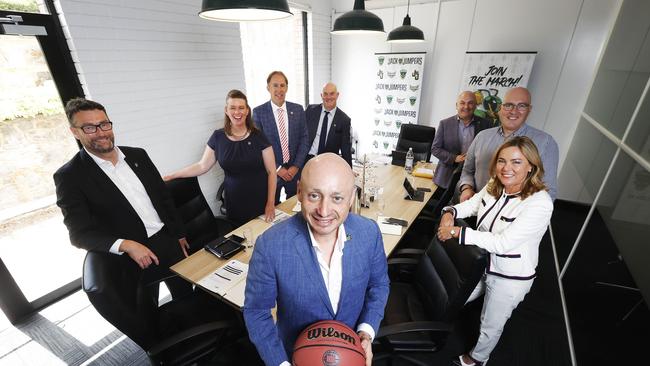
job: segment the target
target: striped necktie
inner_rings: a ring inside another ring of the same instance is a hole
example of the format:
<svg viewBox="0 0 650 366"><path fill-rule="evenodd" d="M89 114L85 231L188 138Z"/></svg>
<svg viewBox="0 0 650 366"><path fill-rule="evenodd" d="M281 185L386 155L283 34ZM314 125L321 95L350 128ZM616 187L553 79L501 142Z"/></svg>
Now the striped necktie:
<svg viewBox="0 0 650 366"><path fill-rule="evenodd" d="M284 110L282 108L278 108L278 117L277 115L278 120L279 134L282 152L283 164L288 162L290 158L289 149L287 128L284 114Z"/></svg>

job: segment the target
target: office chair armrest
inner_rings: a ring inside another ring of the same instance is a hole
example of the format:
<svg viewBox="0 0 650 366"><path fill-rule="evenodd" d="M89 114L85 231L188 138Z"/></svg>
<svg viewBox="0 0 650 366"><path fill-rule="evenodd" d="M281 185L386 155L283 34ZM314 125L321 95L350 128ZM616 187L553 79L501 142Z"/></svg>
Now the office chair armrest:
<svg viewBox="0 0 650 366"><path fill-rule="evenodd" d="M379 331L375 339L378 340L385 337L393 335L414 332L451 332L453 326L448 323L437 321L417 321L415 322L408 322L379 327Z"/></svg>
<svg viewBox="0 0 650 366"><path fill-rule="evenodd" d="M419 255L423 255L426 251L422 249L412 248L405 248L399 250L393 254L393 256L410 255L414 255L418 256Z"/></svg>
<svg viewBox="0 0 650 366"><path fill-rule="evenodd" d="M211 322L197 326L191 328L178 333L157 343L146 352L151 358L163 352L169 348L182 342L197 336L219 330L223 329L234 328L237 326L237 322L230 320L219 321Z"/></svg>
<svg viewBox="0 0 650 366"><path fill-rule="evenodd" d="M418 259L410 258L391 258L387 260L388 266L413 265L416 265L419 261Z"/></svg>

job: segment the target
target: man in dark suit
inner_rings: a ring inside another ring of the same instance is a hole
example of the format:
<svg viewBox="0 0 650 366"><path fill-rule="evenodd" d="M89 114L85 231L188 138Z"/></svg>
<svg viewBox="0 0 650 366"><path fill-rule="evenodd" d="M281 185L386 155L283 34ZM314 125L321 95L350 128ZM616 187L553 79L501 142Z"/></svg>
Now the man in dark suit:
<svg viewBox="0 0 650 366"><path fill-rule="evenodd" d="M80 142L83 147L74 157L54 174L57 198L57 205L61 208L72 244L83 249L120 255L120 264L133 275L133 284L147 284L166 277L170 274L169 267L187 255L186 250L189 246L184 236L183 225L175 209L173 201L164 184L158 171L144 150L139 148L115 146L112 124L101 104L80 97L67 102L66 110L71 132ZM178 296L191 291L191 286L180 278L173 278L165 281L173 296Z"/></svg>
<svg viewBox="0 0 650 366"><path fill-rule="evenodd" d="M352 165L351 150L351 140L350 135L351 121L350 117L337 106L337 101L339 93L335 84L328 82L323 88L321 95L323 103L310 105L307 108L305 112L309 137L309 143L310 149L307 156L307 160L319 154L326 152L332 152L340 155L350 166Z"/></svg>
<svg viewBox="0 0 650 366"><path fill-rule="evenodd" d="M263 131L270 143L274 151L278 177L275 202L279 203L281 190L283 186L287 197L295 196L297 188L296 183L299 179L301 169L305 162L308 149L308 137L304 111L301 105L285 101L288 88L288 81L285 75L280 71L272 71L267 78L267 89L270 94L271 100L253 109L253 119L259 129Z"/></svg>
<svg viewBox="0 0 650 366"><path fill-rule="evenodd" d="M457 98L456 106L457 114L440 121L433 143L431 151L434 156L439 159L433 178L434 183L439 187L443 188L437 191L441 192L448 187L455 169L464 163L467 150L476 135L482 130L489 126L489 121L474 115L477 104L476 98L474 93L470 91L462 91Z"/></svg>
<svg viewBox="0 0 650 366"><path fill-rule="evenodd" d="M317 321L333 319L345 323L359 334L366 358L366 365L370 366L372 361L371 343L380 325L389 292L389 280L382 236L375 221L350 213L355 188L353 171L343 159L332 153L324 153L306 163L297 194L303 211L265 231L257 240L250 263L247 279L243 313L249 335L266 365L289 366L295 341L299 333L307 326ZM275 306L277 322L273 319L272 310Z"/></svg>

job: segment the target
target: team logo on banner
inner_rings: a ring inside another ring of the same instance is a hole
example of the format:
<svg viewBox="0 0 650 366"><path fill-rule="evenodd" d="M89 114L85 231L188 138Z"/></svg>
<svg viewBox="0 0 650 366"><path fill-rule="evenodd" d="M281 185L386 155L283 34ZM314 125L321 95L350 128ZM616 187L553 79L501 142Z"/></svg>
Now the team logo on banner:
<svg viewBox="0 0 650 366"><path fill-rule="evenodd" d="M425 53L384 53L375 55L379 68L376 72L375 85L375 101L374 116L370 118L367 125L371 132L371 136L366 143L371 145L371 152L386 154L395 148L400 129L403 124L415 124L419 122L418 117L422 82L421 78L424 64ZM364 146L363 137L359 142ZM363 132L360 136L366 135Z"/></svg>

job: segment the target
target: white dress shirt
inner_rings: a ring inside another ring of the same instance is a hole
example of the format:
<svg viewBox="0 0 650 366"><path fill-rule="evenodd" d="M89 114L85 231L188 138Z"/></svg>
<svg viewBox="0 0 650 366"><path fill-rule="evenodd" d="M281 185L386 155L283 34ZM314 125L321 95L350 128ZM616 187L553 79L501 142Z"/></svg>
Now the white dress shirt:
<svg viewBox="0 0 650 366"><path fill-rule="evenodd" d="M323 120L325 115L326 110L323 106L321 112L319 119L319 122L316 130L316 134L310 149L308 153L310 155L317 155L318 151ZM337 110L337 107L335 107L329 111L328 120L328 124L327 128L328 134L331 127L334 116Z"/></svg>
<svg viewBox="0 0 650 366"><path fill-rule="evenodd" d="M118 154L118 159L115 166L110 161L97 157L86 149L86 151L100 168L117 187L131 205L144 224L148 237L152 236L160 230L164 225L153 205L141 181L126 162L124 153L116 146L115 148ZM110 249L110 252L116 254L123 254L118 249L124 239L117 239Z"/></svg>
<svg viewBox="0 0 650 366"><path fill-rule="evenodd" d="M282 107L285 123L286 127L285 125L287 136L287 143L289 143L289 122L287 110L286 102L281 106L277 106L271 101L271 105L274 118L278 132L278 135L280 135L280 129L278 119L278 109Z"/></svg>

